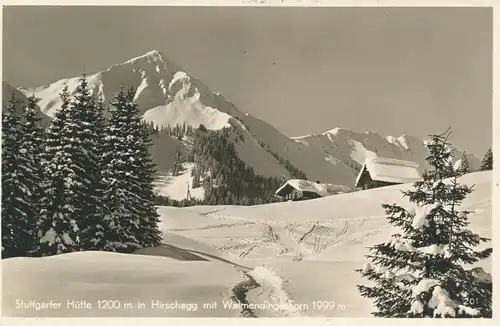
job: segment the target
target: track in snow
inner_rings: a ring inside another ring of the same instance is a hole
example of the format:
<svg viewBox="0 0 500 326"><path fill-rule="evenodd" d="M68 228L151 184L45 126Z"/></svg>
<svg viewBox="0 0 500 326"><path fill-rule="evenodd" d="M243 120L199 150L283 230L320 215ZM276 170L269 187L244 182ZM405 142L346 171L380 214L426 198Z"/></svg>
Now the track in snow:
<svg viewBox="0 0 500 326"><path fill-rule="evenodd" d="M277 275L267 267L259 266L252 270L247 272L243 272L243 280L239 283L232 287L230 300L241 305L240 316L251 318L266 317L278 317L301 316L302 312L296 308L292 300L283 288L283 279ZM273 308L262 309L262 307L268 306Z"/></svg>
<svg viewBox="0 0 500 326"><path fill-rule="evenodd" d="M227 223L218 223L214 221L210 224L194 228L187 228L173 229L168 231L187 233L188 237L210 243L218 251L233 255L241 259L268 258L287 256L295 260L298 256L302 260L319 256L332 247L339 245L347 241L359 241L364 238L373 236L379 233L381 228L385 228L385 216L379 215L337 219L335 218L295 223L291 221L275 221L264 218L258 219L248 219L243 217L225 216L222 212L227 208L221 207L205 212L196 212L200 217L227 221ZM246 235L240 228L236 235L231 229L235 227L242 227L244 226L256 227L263 226L263 232L257 233L250 231ZM205 233L203 232L218 229L217 233ZM192 231L197 233L189 235Z"/></svg>
<svg viewBox="0 0 500 326"><path fill-rule="evenodd" d="M243 273L244 277L243 281L235 285L231 290L232 294L230 298L231 301L241 304L242 308L240 312L241 316L246 317L255 318L257 317L254 310L251 309L245 306L249 304L247 297L249 291L256 288L261 286L255 281L256 280L247 273Z"/></svg>

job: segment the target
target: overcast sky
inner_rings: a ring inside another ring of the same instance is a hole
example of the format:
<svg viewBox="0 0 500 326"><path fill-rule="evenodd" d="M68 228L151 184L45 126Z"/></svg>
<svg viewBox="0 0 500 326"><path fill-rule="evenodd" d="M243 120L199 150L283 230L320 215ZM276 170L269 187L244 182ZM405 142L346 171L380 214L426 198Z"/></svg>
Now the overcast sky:
<svg viewBox="0 0 500 326"><path fill-rule="evenodd" d="M488 8L282 8L184 7L3 7L3 79L15 86L32 87L79 75L84 71L91 74L155 49L184 68L191 75L201 80L214 91L219 91L241 109L267 121L289 136L317 133L336 127L341 127L361 132L368 130L382 134L398 136L405 133L423 138L428 134L442 132L449 126L453 128L452 142L457 146L481 157L492 144L492 10Z"/></svg>

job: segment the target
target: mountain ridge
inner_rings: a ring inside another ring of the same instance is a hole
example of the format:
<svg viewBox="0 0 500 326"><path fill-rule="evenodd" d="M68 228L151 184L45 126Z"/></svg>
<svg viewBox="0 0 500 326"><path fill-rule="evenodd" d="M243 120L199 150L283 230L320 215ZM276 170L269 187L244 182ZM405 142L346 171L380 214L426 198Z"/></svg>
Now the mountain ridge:
<svg viewBox="0 0 500 326"><path fill-rule="evenodd" d="M377 156L414 161L420 165L422 170L428 166L425 161L426 151L423 140L404 134L398 137L390 136L382 137L379 133L369 132L361 133L338 127L317 134L293 137L286 136L269 123L251 115L240 111L236 105L229 101L219 92L212 92L208 86L188 73L157 50L151 50L145 54L111 66L106 70L87 76L92 92L108 102L122 85L135 88L135 99L145 120L158 127L185 123L198 128L202 123L207 129L216 130L231 128L235 140L238 136L244 140L233 142L239 157L255 170L259 175L290 178L291 176L281 162L287 161L297 168L305 172L309 179L352 187L362 164L368 157ZM74 93L80 77L62 79L48 85L19 90L27 95L35 94L40 100L39 105L42 113L52 116L60 105L59 92L67 85L70 93ZM181 142L159 135L154 141L153 157L161 170L166 170L173 161L165 157L175 152L175 146L181 146ZM467 155L472 170L478 170L480 162L474 155Z"/></svg>

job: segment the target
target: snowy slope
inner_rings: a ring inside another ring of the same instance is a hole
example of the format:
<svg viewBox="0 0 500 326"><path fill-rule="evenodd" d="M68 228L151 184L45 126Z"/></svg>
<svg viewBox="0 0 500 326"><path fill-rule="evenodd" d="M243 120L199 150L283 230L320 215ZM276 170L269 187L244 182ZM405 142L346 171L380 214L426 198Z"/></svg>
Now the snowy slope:
<svg viewBox="0 0 500 326"><path fill-rule="evenodd" d="M307 243L311 240L312 257L317 257L325 254L325 243L315 243L316 240L327 241L328 235L357 233L388 226L381 203L393 203L408 205L408 200L401 197L401 190L411 189L411 184L386 187L326 197L313 200L294 202L279 203L255 206L205 206L191 207L185 212L193 215L194 220L197 213L203 216L202 223L210 223L206 218L220 219L218 224L226 223L234 227L238 225L247 228L260 228L267 232L266 226L285 228L298 239L315 224L318 230L313 230L312 235L317 232L322 235L324 239L317 239L313 236L302 239L302 247L306 248L310 247ZM467 197L463 205L466 209L473 209L478 213L471 217L472 221L477 222L474 227L481 227L481 232L486 232L485 236L491 236L491 230L489 226L491 222L491 171L467 174L460 178L460 182L475 186L472 194ZM167 226L176 221L179 209L162 206L163 225ZM214 232L218 234L226 234L226 230L217 230L211 229L207 232ZM239 245L235 254L237 256L246 249ZM190 234L187 228L184 234Z"/></svg>
<svg viewBox="0 0 500 326"><path fill-rule="evenodd" d="M15 258L2 261L3 275L3 298L2 315L10 317L26 316L31 317L128 317L233 317L239 312L224 309L219 305L218 309L203 309L203 304L215 300L222 300L229 296L229 285L238 283L242 275L230 264L218 261L210 261L202 257L177 247L171 247L168 257L144 255L130 255L101 252L79 252L38 259ZM50 300L61 304L59 308L36 310L36 306L29 307L30 302L49 302ZM66 303L73 300L79 303L84 301L92 306L86 308L73 308ZM177 303L177 307L160 309L157 303ZM103 301L99 309L99 300L114 302L109 309ZM20 307L21 301L28 305ZM143 303L144 307L138 306Z"/></svg>
<svg viewBox="0 0 500 326"><path fill-rule="evenodd" d="M155 183L155 189L158 194L162 195L174 200L182 200L187 198L187 194L188 188L192 198L200 199L204 199L204 188L202 187L194 188L193 190L192 183L193 179L192 179L191 175L194 165L193 163L184 163L180 172L179 176L174 176L170 173L162 173L156 178Z"/></svg>
<svg viewBox="0 0 500 326"><path fill-rule="evenodd" d="M143 256L93 252L82 252L42 258L17 258L2 260L3 280L3 314L9 316L214 316L220 317L241 316L269 317L304 316L349 317L370 317L372 302L359 296L355 285L365 281L353 270L363 266L367 247L387 240L394 230L385 218L381 203L408 204L401 196L401 190L408 189L411 185L401 185L327 197L308 201L271 204L250 207L222 206L178 208L170 207L158 207L165 246L160 248L144 249L139 252ZM459 182L475 185L473 193L464 201L462 208L474 212L470 216L472 230L486 237L492 237L491 171L464 175ZM102 298L118 300L122 303L142 301L146 303L146 309L87 310L63 309L41 310L15 308L15 300L58 300L64 302L68 299L88 300L93 303ZM274 304L276 309L224 309L222 303L235 294L251 304ZM151 301L159 299L165 302L198 303L198 311L176 310L163 310L151 308ZM313 301L328 301L330 308L314 309ZM202 309L201 304L214 301L218 302L217 309ZM488 272L492 271L491 259L477 264Z"/></svg>
<svg viewBox="0 0 500 326"><path fill-rule="evenodd" d="M338 184L350 187L353 186L357 173L353 168L343 163L341 157L336 158L329 155L321 148L312 148L305 142L303 143L297 140L291 139L285 136L272 126L264 121L247 114L239 116L248 128L249 132L258 140L270 146L272 150L285 159L290 161L295 167L300 169L306 173L308 179L325 183L329 183Z"/></svg>
<svg viewBox="0 0 500 326"><path fill-rule="evenodd" d="M354 270L363 266L368 247L388 240L390 234L397 231L387 222L381 203L397 203L408 207L408 201L401 197L401 191L412 187L407 184L327 197L308 201L281 203L249 207L224 206L210 207L192 207L188 209L161 207L162 226L165 230L211 245L218 250L239 259L248 267L264 266L284 280L284 292L298 304L309 304L309 309L300 313L307 316L350 317L368 317L372 307L370 301L360 297L355 286L364 281ZM463 176L459 181L474 186L475 191L463 202L462 208L475 212L470 217L472 231L487 237L492 237L492 224L491 172L478 172ZM311 304L315 299L336 302L335 309L312 309ZM492 273L491 258L477 265ZM260 293L263 288L254 290Z"/></svg>

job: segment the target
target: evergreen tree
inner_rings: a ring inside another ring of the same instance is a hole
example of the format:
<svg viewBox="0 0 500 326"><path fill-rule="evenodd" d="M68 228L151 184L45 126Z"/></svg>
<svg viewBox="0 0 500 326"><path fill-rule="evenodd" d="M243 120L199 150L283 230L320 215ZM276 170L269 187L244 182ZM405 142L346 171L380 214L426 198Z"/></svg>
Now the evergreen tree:
<svg viewBox="0 0 500 326"><path fill-rule="evenodd" d="M180 171L181 165L181 156L180 149L178 146L176 149L175 160L174 164L172 168L172 175L174 176L178 176Z"/></svg>
<svg viewBox="0 0 500 326"><path fill-rule="evenodd" d="M161 233L158 228L159 217L154 206L156 198L153 191L153 182L154 168L149 155L150 137L149 133L142 123L138 107L133 101L134 92L131 90L126 94L122 88L112 101L111 116L107 127L106 146L103 162L105 166L103 176L105 186L104 197L105 208L104 212L109 225L109 244L106 250L125 252L131 252L138 248L160 245Z"/></svg>
<svg viewBox="0 0 500 326"><path fill-rule="evenodd" d="M71 154L73 131L69 126L69 115L70 95L66 86L61 94L62 106L56 113L47 133L45 148L42 158L42 167L44 171L44 180L42 184L43 196L40 203L41 207L40 216L37 227L38 246L36 250L38 255L42 256L74 251L78 250L77 234L79 230L77 222L81 216L80 205L82 205L80 194L82 184L78 180L78 174L83 169L74 162Z"/></svg>
<svg viewBox="0 0 500 326"><path fill-rule="evenodd" d="M471 187L457 184L457 174L451 179L443 180L452 166L446 141L449 133L434 135L426 145L430 153L427 159L433 170L424 172L422 180L414 184L415 190L404 192L404 196L417 205L414 209L406 209L397 205L384 205L390 223L401 229L401 234L395 234L390 242L380 244L370 248L371 254L367 256L375 267L368 264L358 272L376 284L372 286L358 285L358 289L363 296L373 299L377 310L374 315L380 317L491 317L491 284L482 284L475 271L465 269L463 264L471 264L491 256L492 248L476 251L472 248L487 240L467 230L467 212L459 209L462 200L472 191Z"/></svg>
<svg viewBox="0 0 500 326"><path fill-rule="evenodd" d="M192 178L193 176L192 188L197 188L201 186L200 177L198 170L195 166L192 171Z"/></svg>
<svg viewBox="0 0 500 326"><path fill-rule="evenodd" d="M32 122L36 122L36 115L30 114L36 103L33 97L29 98L25 113L26 118L30 121L23 126L21 118L16 115L16 101L13 93L12 98L3 114L2 125L2 258L22 256L29 256L35 244L34 228L38 217L36 197L39 193L37 189L38 185L38 166L35 166L35 156L39 148L31 146L36 143L37 139L30 141L25 132L29 131Z"/></svg>
<svg viewBox="0 0 500 326"><path fill-rule="evenodd" d="M492 170L493 168L493 157L492 150L490 147L486 153L482 161L481 167L481 171Z"/></svg>
<svg viewBox="0 0 500 326"><path fill-rule="evenodd" d="M471 172L470 170L470 166L466 156L464 152L464 154L461 160L460 165L457 172L458 175L463 175Z"/></svg>
<svg viewBox="0 0 500 326"><path fill-rule="evenodd" d="M140 212L142 218L139 230L138 238L141 244L146 247L151 247L160 246L162 239L162 234L158 226L160 222L157 210L154 204L156 196L154 190L154 177L156 170L149 151L152 142L150 133L142 127L139 131L140 137L135 151L139 160L138 163L140 183L139 185L141 202ZM140 118L138 106L133 102L135 91L129 90L128 97L130 105L135 111L135 116Z"/></svg>
<svg viewBox="0 0 500 326"><path fill-rule="evenodd" d="M33 250L36 245L36 233L35 235L36 224L40 218L40 203L42 196L42 191L41 184L43 180L43 170L41 164L41 158L44 151L45 133L41 125L42 120L37 109L37 100L33 94L28 100L23 113L24 122L23 127L21 149L26 155L28 170L28 175L27 186L29 190L27 201L32 205L33 215L31 219L34 223L31 230L33 238Z"/></svg>
<svg viewBox="0 0 500 326"><path fill-rule="evenodd" d="M108 244L107 233L107 225L108 221L104 219L103 210L103 196L104 186L102 180L102 173L104 166L103 158L104 148L103 138L105 125L103 100L90 97L90 93L85 78L82 78L80 82L80 88L77 88L76 100L80 102L80 107L77 102L71 112L75 113L76 125L80 127L80 142L83 154L82 160L85 171L88 184L88 188L85 194L86 198L86 211L84 217L79 219L79 232L80 248L84 250L104 250Z"/></svg>

